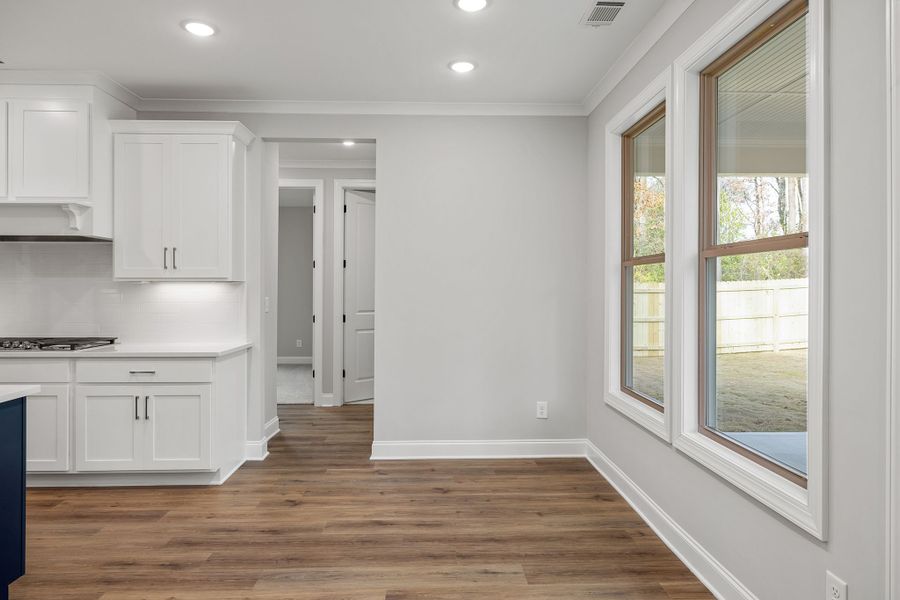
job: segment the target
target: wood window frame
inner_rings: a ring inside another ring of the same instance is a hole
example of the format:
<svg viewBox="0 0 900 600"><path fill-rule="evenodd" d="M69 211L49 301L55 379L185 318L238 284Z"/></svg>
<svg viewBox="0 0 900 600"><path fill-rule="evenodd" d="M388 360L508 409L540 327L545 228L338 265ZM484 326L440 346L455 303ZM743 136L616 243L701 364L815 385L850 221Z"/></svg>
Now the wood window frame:
<svg viewBox="0 0 900 600"><path fill-rule="evenodd" d="M698 279L698 297L699 350L698 359L698 432L703 435L783 477L805 489L808 484L808 475L803 475L728 437L707 425L709 361L710 337L707 311L709 307L708 261L720 257L785 250L809 248L808 232L723 244L717 244L718 173L717 168L717 81L719 76L809 13L808 0L791 0L699 73L700 86L700 179L699 183L700 203L700 243Z"/></svg>
<svg viewBox="0 0 900 600"><path fill-rule="evenodd" d="M622 134L621 141L622 228L621 233L622 252L620 290L620 368L619 379L621 392L660 412L664 412L664 400L659 402L627 386L627 366L630 362L627 356L629 349L633 352L632 344L625 341L632 339L633 325L633 302L629 302L629 291L632 287L628 282L627 272L630 267L654 264L665 264L665 252L643 256L634 256L633 238L634 202L634 164L633 155L635 138L642 133L666 117L666 100L653 107L648 113Z"/></svg>

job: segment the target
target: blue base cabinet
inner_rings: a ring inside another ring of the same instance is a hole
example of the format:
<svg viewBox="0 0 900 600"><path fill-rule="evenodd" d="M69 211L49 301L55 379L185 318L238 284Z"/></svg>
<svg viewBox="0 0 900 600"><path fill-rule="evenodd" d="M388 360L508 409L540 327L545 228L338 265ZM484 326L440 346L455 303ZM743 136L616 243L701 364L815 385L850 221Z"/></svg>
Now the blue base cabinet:
<svg viewBox="0 0 900 600"><path fill-rule="evenodd" d="M22 398L0 403L0 600L8 600L8 586L25 573L25 399Z"/></svg>

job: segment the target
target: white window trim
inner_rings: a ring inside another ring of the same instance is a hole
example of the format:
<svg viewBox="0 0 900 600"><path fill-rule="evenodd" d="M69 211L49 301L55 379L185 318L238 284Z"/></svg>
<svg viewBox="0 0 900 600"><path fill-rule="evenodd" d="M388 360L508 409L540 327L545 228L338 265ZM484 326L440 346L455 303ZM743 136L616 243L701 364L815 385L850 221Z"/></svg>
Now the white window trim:
<svg viewBox="0 0 900 600"><path fill-rule="evenodd" d="M672 202L668 184L672 166L670 106L671 94L671 68L667 68L613 118L606 124L606 184L605 188L606 218L606 282L606 346L607 350L605 403L666 441L671 442L670 399L673 393L671 370L672 341L668 333L672 312L668 287L672 267L671 252ZM665 308L666 326L664 368L664 388L665 404L661 412L623 392L620 379L621 333L621 291L622 183L621 179L622 161L622 135L663 101L666 101L666 137L665 162L667 185L665 204L665 250L666 254L665 269L667 285Z"/></svg>
<svg viewBox="0 0 900 600"><path fill-rule="evenodd" d="M676 448L820 540L826 540L827 486L825 366L827 362L827 280L827 181L826 42L827 25L824 0L809 0L808 30L810 75L807 159L810 183L809 265L808 444L808 484L806 489L701 434L698 430L698 343L699 185L699 72L784 5L787 0L745 0L736 6L675 61L673 70L672 141L674 168L667 174L675 224L669 231L674 243L670 263L674 265L668 288L674 312L668 332L675 350L671 355L674 394L669 396L673 425L673 443Z"/></svg>

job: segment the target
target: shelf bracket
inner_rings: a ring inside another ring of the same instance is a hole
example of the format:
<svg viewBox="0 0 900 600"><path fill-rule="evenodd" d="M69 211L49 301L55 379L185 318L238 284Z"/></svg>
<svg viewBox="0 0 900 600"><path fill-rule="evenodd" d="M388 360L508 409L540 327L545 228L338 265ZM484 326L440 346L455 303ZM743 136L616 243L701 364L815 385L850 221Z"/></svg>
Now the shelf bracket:
<svg viewBox="0 0 900 600"><path fill-rule="evenodd" d="M69 203L67 204L61 204L60 207L67 215L69 219L69 228L78 231L82 230L84 216L92 207L80 204Z"/></svg>

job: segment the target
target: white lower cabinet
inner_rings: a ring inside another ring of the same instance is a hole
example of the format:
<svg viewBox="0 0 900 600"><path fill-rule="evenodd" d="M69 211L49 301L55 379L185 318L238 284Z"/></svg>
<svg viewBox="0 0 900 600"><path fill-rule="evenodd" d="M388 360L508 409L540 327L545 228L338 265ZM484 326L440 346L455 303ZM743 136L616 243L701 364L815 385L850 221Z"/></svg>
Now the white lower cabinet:
<svg viewBox="0 0 900 600"><path fill-rule="evenodd" d="M210 388L205 385L184 385L180 386L159 386L145 389L144 470L204 470L210 468Z"/></svg>
<svg viewBox="0 0 900 600"><path fill-rule="evenodd" d="M76 471L125 471L140 470L143 466L143 436L145 428L140 416L142 388L137 386L77 386L75 401L75 451Z"/></svg>
<svg viewBox="0 0 900 600"><path fill-rule="evenodd" d="M201 384L171 386L157 385L77 385L75 399L75 469L82 472L207 470L211 468L210 452L210 386Z"/></svg>
<svg viewBox="0 0 900 600"><path fill-rule="evenodd" d="M69 384L42 384L40 393L29 396L26 403L27 426L26 437L26 468L28 472L65 472L70 468L69 453Z"/></svg>

